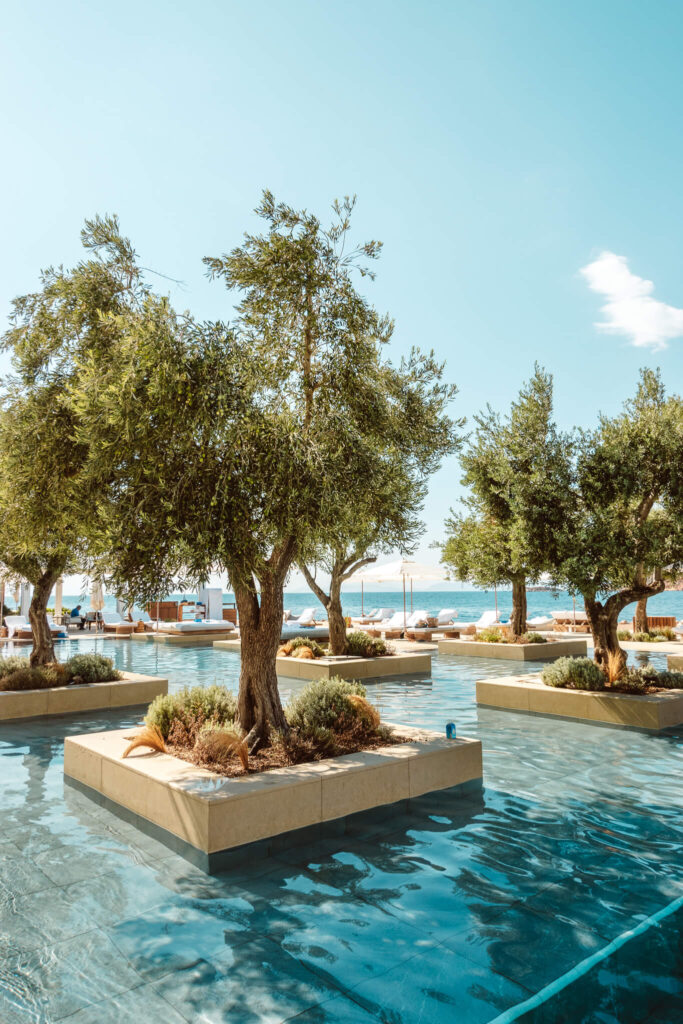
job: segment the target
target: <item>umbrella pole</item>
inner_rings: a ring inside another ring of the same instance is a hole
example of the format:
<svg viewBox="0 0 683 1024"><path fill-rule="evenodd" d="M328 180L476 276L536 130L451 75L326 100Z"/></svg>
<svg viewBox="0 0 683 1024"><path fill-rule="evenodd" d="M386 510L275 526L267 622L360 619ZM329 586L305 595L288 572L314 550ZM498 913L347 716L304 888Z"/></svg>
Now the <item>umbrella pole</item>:
<svg viewBox="0 0 683 1024"><path fill-rule="evenodd" d="M364 583L362 579L361 584L361 618L365 617L364 616Z"/></svg>
<svg viewBox="0 0 683 1024"><path fill-rule="evenodd" d="M410 581L410 602L411 614L413 611L413 581L411 576Z"/></svg>
<svg viewBox="0 0 683 1024"><path fill-rule="evenodd" d="M406 594L405 579L405 575L402 576L403 584L403 600L404 622L404 631L405 633L407 623L406 622Z"/></svg>

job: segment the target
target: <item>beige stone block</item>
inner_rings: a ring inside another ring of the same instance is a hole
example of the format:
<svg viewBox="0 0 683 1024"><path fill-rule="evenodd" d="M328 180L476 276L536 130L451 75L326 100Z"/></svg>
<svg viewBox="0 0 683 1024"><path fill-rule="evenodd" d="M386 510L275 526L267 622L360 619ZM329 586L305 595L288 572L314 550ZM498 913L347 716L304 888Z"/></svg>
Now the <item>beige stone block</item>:
<svg viewBox="0 0 683 1024"><path fill-rule="evenodd" d="M6 720L46 715L47 711L48 690L34 690L30 691L6 691L0 692L0 720Z"/></svg>
<svg viewBox="0 0 683 1024"><path fill-rule="evenodd" d="M667 666L670 671L683 671L683 655L668 655L667 660Z"/></svg>
<svg viewBox="0 0 683 1024"><path fill-rule="evenodd" d="M138 676L139 677L128 678L111 684L109 694L111 707L123 707L138 704L149 704L157 695L168 693L168 680L154 677Z"/></svg>
<svg viewBox="0 0 683 1024"><path fill-rule="evenodd" d="M227 802L212 801L210 806L208 852L213 852L238 846L315 824L321 821L321 779L313 773L302 782L285 782L279 785L255 787L250 791Z"/></svg>
<svg viewBox="0 0 683 1024"><path fill-rule="evenodd" d="M111 684L107 683L100 684L74 685L47 690L47 704L46 715L56 715L105 708L109 707Z"/></svg>
<svg viewBox="0 0 683 1024"><path fill-rule="evenodd" d="M574 718L586 720L591 720L595 717L590 694L550 687L543 686L529 690L529 710L537 713L557 715L563 715Z"/></svg>
<svg viewBox="0 0 683 1024"><path fill-rule="evenodd" d="M341 757L337 762L342 771L332 772L322 777L322 820L327 821L370 808L408 798L410 794L410 760L372 752L349 755L353 762Z"/></svg>
<svg viewBox="0 0 683 1024"><path fill-rule="evenodd" d="M483 774L482 761L482 746L480 742L467 740L448 741L452 744L422 757L413 757L409 763L409 778L410 796L415 797L437 790L448 788L476 779L481 779Z"/></svg>
<svg viewBox="0 0 683 1024"><path fill-rule="evenodd" d="M682 690L672 691L664 695L658 706L659 714L659 728L663 729L677 726L683 724L683 691Z"/></svg>
<svg viewBox="0 0 683 1024"><path fill-rule="evenodd" d="M64 745L64 774L101 793L101 769L103 761L101 755L85 745L66 737Z"/></svg>
<svg viewBox="0 0 683 1024"><path fill-rule="evenodd" d="M510 683L502 684L494 681L478 680L476 684L476 697L477 703L494 707L499 707L511 710L529 711L529 693L525 684L518 685Z"/></svg>

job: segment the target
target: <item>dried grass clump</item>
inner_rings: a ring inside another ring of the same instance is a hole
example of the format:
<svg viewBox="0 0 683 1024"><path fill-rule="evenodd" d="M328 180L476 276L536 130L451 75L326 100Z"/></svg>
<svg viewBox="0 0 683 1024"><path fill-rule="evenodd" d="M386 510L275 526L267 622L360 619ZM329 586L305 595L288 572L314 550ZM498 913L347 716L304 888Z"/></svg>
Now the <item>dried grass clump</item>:
<svg viewBox="0 0 683 1024"><path fill-rule="evenodd" d="M612 651L608 651L605 665L603 667L603 671L609 684L612 685L620 680L625 673L626 666L621 652Z"/></svg>
<svg viewBox="0 0 683 1024"><path fill-rule="evenodd" d="M160 752L165 753L167 748L162 733L156 725L146 726L136 736L132 737L131 741L122 756L125 758L135 749L139 747L149 747L154 750Z"/></svg>
<svg viewBox="0 0 683 1024"><path fill-rule="evenodd" d="M277 652L277 657L285 657L290 655L294 649L291 641L288 641L279 648Z"/></svg>
<svg viewBox="0 0 683 1024"><path fill-rule="evenodd" d="M193 751L203 760L214 762L218 764L225 764L236 755L239 759L245 774L249 769L249 754L245 737L239 729L233 726L220 728L210 727L203 730L197 738Z"/></svg>
<svg viewBox="0 0 683 1024"><path fill-rule="evenodd" d="M305 646L301 646L292 652L292 657L294 658L304 660L313 660L315 656L313 652L309 647Z"/></svg>

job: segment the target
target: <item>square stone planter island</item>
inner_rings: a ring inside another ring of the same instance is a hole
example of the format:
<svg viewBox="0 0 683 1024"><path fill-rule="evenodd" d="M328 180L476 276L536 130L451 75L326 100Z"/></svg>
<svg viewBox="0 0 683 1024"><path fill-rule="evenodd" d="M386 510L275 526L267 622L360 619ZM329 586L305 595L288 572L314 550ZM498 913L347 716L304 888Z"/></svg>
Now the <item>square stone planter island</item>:
<svg viewBox="0 0 683 1024"><path fill-rule="evenodd" d="M155 697L168 691L167 679L138 674L122 672L122 679L108 682L87 684L71 684L66 686L43 689L12 691L0 691L0 721L67 714L80 712L149 704Z"/></svg>
<svg viewBox="0 0 683 1024"><path fill-rule="evenodd" d="M657 732L683 723L683 690L672 690L640 695L581 691L546 686L537 675L478 680L476 684L476 698L479 706L565 718L595 724L603 724Z"/></svg>
<svg viewBox="0 0 683 1024"><path fill-rule="evenodd" d="M462 787L463 793L482 786L482 750L480 741L463 738L448 740L442 734L396 725L397 734L409 737L409 742L310 763L231 778L200 768L170 755L138 749L125 760L122 756L132 729L114 730L66 738L64 750L64 778L208 871L221 870L229 864L258 856L267 856L281 846L297 845L343 829L343 819L362 811L392 805L399 813L410 799L438 790Z"/></svg>
<svg viewBox="0 0 683 1024"><path fill-rule="evenodd" d="M313 680L337 677L352 680L365 679L369 680L383 677L427 674L431 673L431 654L427 652L410 652L372 658L362 658L351 656L333 656L314 659L298 659L290 656L276 658L276 670L279 677ZM215 648L239 653L241 649L239 639L234 640L219 640L214 643Z"/></svg>
<svg viewBox="0 0 683 1024"><path fill-rule="evenodd" d="M567 656L585 656L587 652L587 639L570 638L572 639L550 640L546 643L514 644L480 642L472 640L445 639L438 642L438 654L452 654L467 657L478 657L505 660L523 661L552 660Z"/></svg>

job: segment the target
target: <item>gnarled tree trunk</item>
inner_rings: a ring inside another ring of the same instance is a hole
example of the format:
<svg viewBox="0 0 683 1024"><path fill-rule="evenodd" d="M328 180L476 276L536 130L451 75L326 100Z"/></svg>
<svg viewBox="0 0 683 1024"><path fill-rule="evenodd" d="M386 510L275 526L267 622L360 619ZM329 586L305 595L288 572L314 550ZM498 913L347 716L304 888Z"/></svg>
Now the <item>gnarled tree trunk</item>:
<svg viewBox="0 0 683 1024"><path fill-rule="evenodd" d="M52 635L48 622L46 610L51 591L60 574L47 570L35 583L29 610L29 619L33 635L33 647L30 657L30 667L45 665L55 661L55 656Z"/></svg>
<svg viewBox="0 0 683 1024"><path fill-rule="evenodd" d="M519 637L526 633L527 627L527 602L526 583L525 578L512 579L512 609L510 623L512 632L515 637Z"/></svg>
<svg viewBox="0 0 683 1024"><path fill-rule="evenodd" d="M347 558L340 553L331 567L329 593L325 592L304 563L298 564L310 588L326 610L328 618L330 648L333 655L344 655L347 650L346 626L341 599L341 590L343 582L364 565L376 561L374 556L363 557L357 551Z"/></svg>
<svg viewBox="0 0 683 1024"><path fill-rule="evenodd" d="M266 743L272 729L286 733L288 726L279 695L276 670L276 657L281 635L283 618L283 578L276 574L261 579L260 603L255 588L234 584L235 597L239 615L241 646L241 665L238 700L238 717L240 725L247 733L247 745L252 753L261 745Z"/></svg>
<svg viewBox="0 0 683 1024"><path fill-rule="evenodd" d="M627 656L620 646L618 638L618 623L621 612L628 604L648 598L662 592L665 588L664 580L656 580L650 584L639 584L611 595L604 603L598 600L594 595L584 596L584 603L594 643L594 661L606 671L610 657L623 667L626 663Z"/></svg>
<svg viewBox="0 0 683 1024"><path fill-rule="evenodd" d="M636 605L636 609L634 619L634 632L648 632L647 602L648 598L646 597L639 600Z"/></svg>

